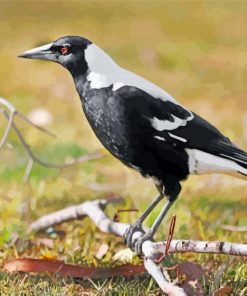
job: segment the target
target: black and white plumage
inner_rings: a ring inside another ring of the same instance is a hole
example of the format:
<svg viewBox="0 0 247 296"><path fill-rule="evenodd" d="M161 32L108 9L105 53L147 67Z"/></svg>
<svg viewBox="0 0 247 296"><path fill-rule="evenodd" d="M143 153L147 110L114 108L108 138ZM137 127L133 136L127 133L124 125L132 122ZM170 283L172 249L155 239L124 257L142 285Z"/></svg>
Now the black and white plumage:
<svg viewBox="0 0 247 296"><path fill-rule="evenodd" d="M128 166L137 170L145 177L152 177L160 191L160 195L165 194L171 203L176 199L180 191L180 181L184 180L191 174L218 173L224 173L247 179L247 154L236 146L213 126L202 118L181 105L170 95L161 88L139 76L121 67L108 55L96 45L84 38L70 36L61 38L50 44L23 53L20 57L44 59L58 62L70 71L81 99L84 112L94 132L103 145L117 158ZM139 219L139 225L147 217L145 215ZM161 221L156 222L153 232ZM154 207L161 198L154 202Z"/></svg>

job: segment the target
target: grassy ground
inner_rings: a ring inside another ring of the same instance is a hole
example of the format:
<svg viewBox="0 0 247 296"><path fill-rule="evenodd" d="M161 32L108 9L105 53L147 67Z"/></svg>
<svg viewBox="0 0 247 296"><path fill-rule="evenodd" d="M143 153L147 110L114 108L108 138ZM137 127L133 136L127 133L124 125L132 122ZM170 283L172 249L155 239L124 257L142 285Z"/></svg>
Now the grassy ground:
<svg viewBox="0 0 247 296"><path fill-rule="evenodd" d="M42 43L51 41L64 35L73 34L84 35L103 47L122 65L142 75L163 87L181 102L213 123L243 148L247 149L246 109L247 55L246 49L247 29L247 7L245 2L117 2L38 2L0 2L0 35L1 39L0 56L0 95L6 97L23 113L27 114L37 108L44 107L51 115L53 120L46 126L58 136L51 138L43 135L18 120L18 124L34 152L46 161L63 162L68 155L76 157L102 147L90 129L82 113L79 101L69 74L55 64L21 60L16 59L18 53ZM151 182L142 178L135 172L126 168L107 153L104 159L61 170L44 168L35 164L28 183L24 184L22 179L28 159L15 135L11 133L9 141L13 148L5 147L0 154L0 265L8 257L54 258L79 265L111 266L113 255L124 246L120 239L102 234L87 219L80 222L67 223L43 235L53 240L52 248L34 243L35 237L28 236L26 230L29 222L47 213L89 199L97 198L113 191L125 197L125 203L116 208L136 207L142 212L156 193ZM184 185L182 193L172 212L177 214L177 223L174 237L187 239L220 240L238 242L247 242L247 233L224 230L221 225L247 226L246 185L243 181L223 176L191 177ZM65 280L49 275L36 276L8 275L0 272L0 295L161 295L160 291L150 277L146 276L95 281L81 281ZM245 259L216 256L187 254L173 256L165 263L169 265L185 261L197 262L205 271L205 279L202 283L206 295L211 295L219 286L228 285L233 288L232 296L247 295L247 268ZM103 242L110 246L103 260L97 260L95 254ZM121 215L121 221L135 221L137 213L125 213ZM167 231L166 221L159 230L157 239L163 239ZM151 224L160 208L156 209L147 221L147 225ZM116 209L109 207L108 212L112 216ZM6 123L0 118L2 133ZM16 235L20 236L20 240L15 242Z"/></svg>

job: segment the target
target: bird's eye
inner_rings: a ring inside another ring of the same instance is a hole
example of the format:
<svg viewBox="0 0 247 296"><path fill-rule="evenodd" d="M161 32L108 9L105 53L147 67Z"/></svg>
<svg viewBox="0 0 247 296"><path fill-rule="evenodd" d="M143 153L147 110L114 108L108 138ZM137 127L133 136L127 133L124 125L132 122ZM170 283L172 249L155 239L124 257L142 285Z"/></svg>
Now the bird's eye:
<svg viewBox="0 0 247 296"><path fill-rule="evenodd" d="M60 53L63 55L67 55L69 52L69 48L64 46L65 47L61 47L60 49Z"/></svg>

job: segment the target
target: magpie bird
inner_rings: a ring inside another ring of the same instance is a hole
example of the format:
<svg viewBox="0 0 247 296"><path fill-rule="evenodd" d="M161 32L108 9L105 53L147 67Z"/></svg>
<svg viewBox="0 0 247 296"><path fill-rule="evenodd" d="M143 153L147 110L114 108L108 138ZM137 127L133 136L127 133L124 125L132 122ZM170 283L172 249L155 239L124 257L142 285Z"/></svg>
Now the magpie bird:
<svg viewBox="0 0 247 296"><path fill-rule="evenodd" d="M126 243L140 255L143 242L148 239L152 239L157 229L171 206L177 198L181 190L180 182L186 179L190 174L219 173L224 173L247 179L247 153L240 149L211 124L196 114L180 104L169 94L161 88L138 75L131 72L119 66L111 57L95 44L85 38L76 36L66 36L46 45L29 50L19 55L19 57L54 61L65 67L72 75L76 89L80 97L85 115L97 137L109 152L126 165L138 171L142 176L152 178L158 190L159 194L141 216L128 230L125 235ZM168 201L163 207L153 224L148 233L143 232L142 223L153 209L165 196ZM138 230L142 233L138 240L133 241L133 233Z"/></svg>

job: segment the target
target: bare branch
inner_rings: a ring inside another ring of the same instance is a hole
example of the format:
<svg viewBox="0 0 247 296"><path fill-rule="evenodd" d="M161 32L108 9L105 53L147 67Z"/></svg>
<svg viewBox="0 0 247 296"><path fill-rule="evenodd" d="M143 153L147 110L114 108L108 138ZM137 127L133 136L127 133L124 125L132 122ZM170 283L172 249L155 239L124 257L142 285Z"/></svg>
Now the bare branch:
<svg viewBox="0 0 247 296"><path fill-rule="evenodd" d="M0 142L0 151L5 144L6 144L8 136L9 136L10 131L12 127L13 122L15 114L16 114L15 112L11 112L9 116L8 117L8 123L3 135L3 136ZM2 109L0 111L4 114L6 111Z"/></svg>
<svg viewBox="0 0 247 296"><path fill-rule="evenodd" d="M144 265L149 274L153 277L158 284L162 291L164 291L167 295L172 296L186 296L186 294L184 290L173 283L168 282L164 276L163 272L162 272L160 267L153 261L151 259L147 258L148 259L144 259Z"/></svg>
<svg viewBox="0 0 247 296"><path fill-rule="evenodd" d="M0 98L0 104L2 105L9 110L10 113L14 113L16 112L16 108L7 100L1 97Z"/></svg>
<svg viewBox="0 0 247 296"><path fill-rule="evenodd" d="M50 131L46 129L45 128L38 125L34 123L30 120L24 115L18 111L17 111L16 115L18 116L25 121L34 127L47 134L53 137L56 137L56 135Z"/></svg>
<svg viewBox="0 0 247 296"><path fill-rule="evenodd" d="M44 128L38 125L37 125L31 121L24 115L21 112L17 111L15 107L6 99L2 97L0 97L0 105L2 105L9 111L10 115L17 115L22 119L24 120L31 125L43 132L54 137L56 136L55 134Z"/></svg>
<svg viewBox="0 0 247 296"><path fill-rule="evenodd" d="M21 132L17 126L14 121L14 116L18 116L25 121L36 128L45 133L52 136L56 135L44 128L37 125L32 122L25 116L21 113L17 111L13 105L7 100L1 97L0 98L0 105L2 105L8 110L0 109L0 110L7 119L8 120L8 124L4 132L4 134L0 142L0 150L6 143L11 129L12 127L20 140L23 147L27 153L29 157L28 165L27 165L25 173L23 178L24 182L27 182L33 166L33 161L43 166L50 168L55 168L60 169L65 168L81 163L102 158L104 155L99 152L95 152L84 155L67 163L62 164L58 164L46 162L38 158L32 151Z"/></svg>
<svg viewBox="0 0 247 296"><path fill-rule="evenodd" d="M227 230L237 232L247 232L247 227L245 226L240 226L226 225L222 225L221 228Z"/></svg>
<svg viewBox="0 0 247 296"><path fill-rule="evenodd" d="M86 162L90 160L93 160L102 158L103 156L101 153L97 152L92 153L84 156L79 157L79 158L74 160L69 163L60 164L50 163L43 161L36 157L25 140L22 134L15 124L16 123L12 123L13 129L14 129L24 148L31 159L35 162L43 166L50 168L66 168L74 165L80 163Z"/></svg>
<svg viewBox="0 0 247 296"><path fill-rule="evenodd" d="M74 206L43 216L31 224L29 228L30 231L40 231L52 226L74 219L82 219L87 216L91 218L101 231L115 234L122 237L130 225L113 221L106 216L104 210L109 201L105 200L96 200L94 201L87 201L81 204ZM185 240L173 240L170 242L169 251L171 253L191 252L200 253L204 253L221 254L241 256L247 256L247 244L240 244L220 241L212 242ZM163 274L162 271L157 263L162 255L165 254L167 241L163 242L159 242L145 241L142 246L142 250L145 256L144 261L145 267L149 273L156 281L162 290L169 295L186 295L182 289L172 283L168 283ZM138 231L133 234L133 239L136 239L142 234Z"/></svg>
<svg viewBox="0 0 247 296"><path fill-rule="evenodd" d="M96 200L94 201L87 201L81 204L69 207L59 211L43 216L31 224L29 230L37 232L58 224L75 219L82 219L87 216L91 218L101 231L115 234L122 237L130 225L128 224L116 222L109 219L104 212L105 207L110 202L107 200ZM247 256L247 244L242 244L218 241L213 242L186 240L172 240L170 244L169 252L174 253L188 252L205 253L222 254L242 256ZM143 244L148 258L158 259L156 256L164 253L166 249L166 242L157 242L153 243L148 241ZM136 236L140 233L135 232Z"/></svg>

